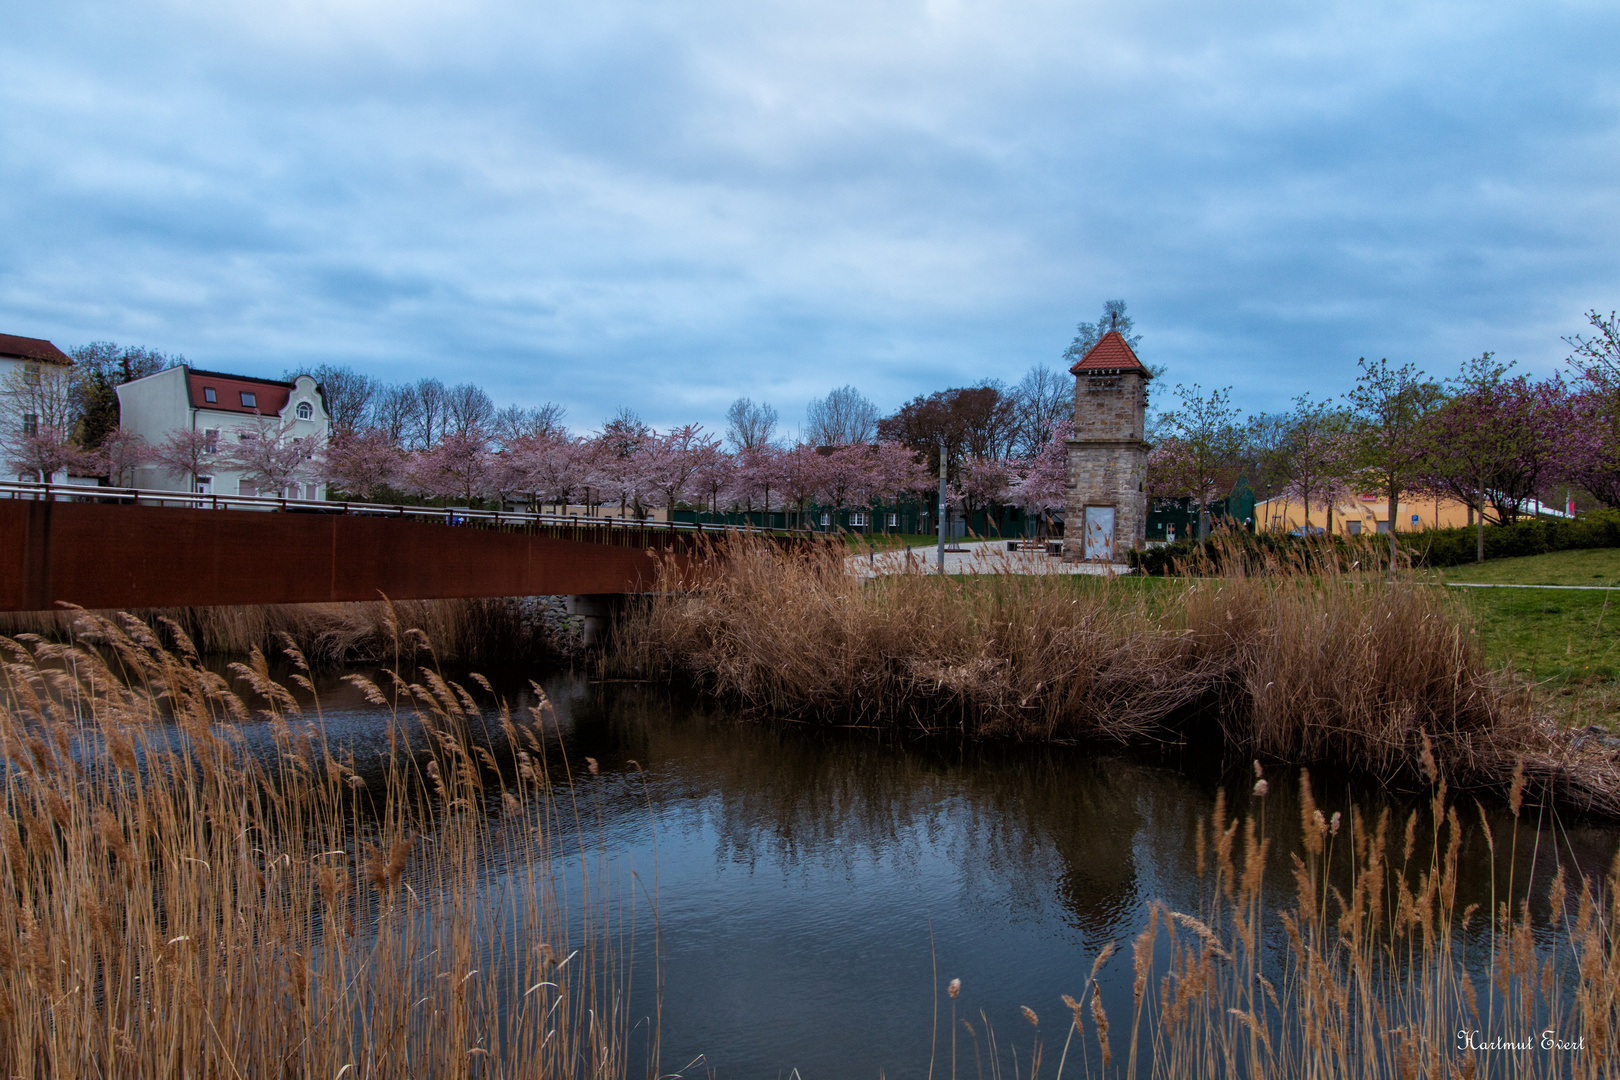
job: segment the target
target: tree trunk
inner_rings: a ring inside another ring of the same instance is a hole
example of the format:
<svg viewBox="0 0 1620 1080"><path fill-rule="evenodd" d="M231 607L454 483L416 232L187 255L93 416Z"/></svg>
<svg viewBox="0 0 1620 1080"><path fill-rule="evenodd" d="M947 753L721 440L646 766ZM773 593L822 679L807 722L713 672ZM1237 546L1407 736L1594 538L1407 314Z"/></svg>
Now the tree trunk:
<svg viewBox="0 0 1620 1080"><path fill-rule="evenodd" d="M1388 511L1389 519L1389 574L1393 580L1395 573L1395 563L1397 552L1397 543L1396 534L1399 491L1393 483L1389 487Z"/></svg>

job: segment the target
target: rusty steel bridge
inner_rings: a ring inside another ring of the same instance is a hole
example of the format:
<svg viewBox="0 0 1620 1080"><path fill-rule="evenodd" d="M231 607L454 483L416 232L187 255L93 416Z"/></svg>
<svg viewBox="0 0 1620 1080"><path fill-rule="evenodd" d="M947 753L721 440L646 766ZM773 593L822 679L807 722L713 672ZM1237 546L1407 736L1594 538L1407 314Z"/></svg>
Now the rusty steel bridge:
<svg viewBox="0 0 1620 1080"><path fill-rule="evenodd" d="M40 611L68 604L94 610L354 601L559 595L587 598L645 592L656 585L660 563L669 558L683 569L701 555L706 538L737 531L722 527L538 513L275 499L37 484L0 484L0 611Z"/></svg>

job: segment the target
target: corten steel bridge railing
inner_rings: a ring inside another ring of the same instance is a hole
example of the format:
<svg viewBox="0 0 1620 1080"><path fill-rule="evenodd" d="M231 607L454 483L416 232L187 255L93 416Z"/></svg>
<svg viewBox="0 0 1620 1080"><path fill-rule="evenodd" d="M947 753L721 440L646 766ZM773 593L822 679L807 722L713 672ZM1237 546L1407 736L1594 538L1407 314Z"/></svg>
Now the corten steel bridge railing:
<svg viewBox="0 0 1620 1080"><path fill-rule="evenodd" d="M144 608L468 597L626 594L656 587L664 560L673 559L681 573L705 556L707 541L744 532L734 527L513 511L335 502L69 485L0 483L0 611L47 610L66 602L92 609Z"/></svg>
<svg viewBox="0 0 1620 1080"><path fill-rule="evenodd" d="M519 509L483 509L375 503L346 500L315 500L265 496L250 496L151 489L29 482L0 481L0 498L55 502L82 502L136 506L378 517L430 522L446 525L506 529L543 526L547 535L577 534L582 539L601 530L656 536L709 534L724 535L747 531L738 526L709 523L698 524L606 515L563 514ZM642 542L628 537L618 542ZM595 542L615 542L604 537Z"/></svg>

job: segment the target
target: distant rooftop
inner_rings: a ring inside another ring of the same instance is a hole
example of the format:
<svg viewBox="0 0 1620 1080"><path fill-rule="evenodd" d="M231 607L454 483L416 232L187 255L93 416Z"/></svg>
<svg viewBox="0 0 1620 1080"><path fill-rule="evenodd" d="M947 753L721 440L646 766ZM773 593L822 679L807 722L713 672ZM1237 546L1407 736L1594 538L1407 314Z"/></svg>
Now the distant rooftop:
<svg viewBox="0 0 1620 1080"><path fill-rule="evenodd" d="M61 364L72 364L72 359L49 341L13 335L0 334L0 357Z"/></svg>
<svg viewBox="0 0 1620 1080"><path fill-rule="evenodd" d="M294 384L288 382L186 368L188 391L191 407L221 411L268 415L279 415L286 407Z"/></svg>

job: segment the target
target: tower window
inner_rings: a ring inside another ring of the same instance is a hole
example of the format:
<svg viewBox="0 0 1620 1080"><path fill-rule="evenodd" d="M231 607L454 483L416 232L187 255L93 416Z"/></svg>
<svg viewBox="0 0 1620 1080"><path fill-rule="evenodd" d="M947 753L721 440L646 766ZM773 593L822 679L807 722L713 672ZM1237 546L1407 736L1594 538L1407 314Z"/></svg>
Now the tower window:
<svg viewBox="0 0 1620 1080"><path fill-rule="evenodd" d="M243 391L239 392L240 396L241 405L246 408L256 408L256 393Z"/></svg>
<svg viewBox="0 0 1620 1080"><path fill-rule="evenodd" d="M217 393L215 387L204 387L203 393L205 402L211 404L217 403Z"/></svg>
<svg viewBox="0 0 1620 1080"><path fill-rule="evenodd" d="M296 412L297 418L303 420L307 420L312 418L312 407L310 403L306 402L302 402L297 405Z"/></svg>

